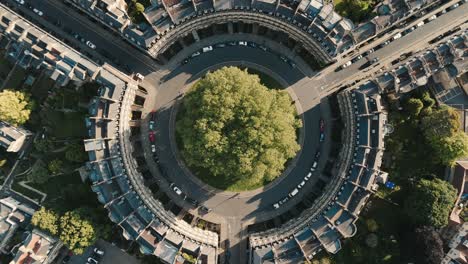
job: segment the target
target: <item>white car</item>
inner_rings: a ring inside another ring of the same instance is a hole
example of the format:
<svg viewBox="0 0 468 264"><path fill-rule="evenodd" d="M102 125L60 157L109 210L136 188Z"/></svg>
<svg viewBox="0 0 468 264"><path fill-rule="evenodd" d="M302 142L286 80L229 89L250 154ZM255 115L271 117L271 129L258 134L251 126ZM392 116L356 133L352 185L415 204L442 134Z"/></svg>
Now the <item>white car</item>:
<svg viewBox="0 0 468 264"><path fill-rule="evenodd" d="M156 152L156 148L154 144L152 145L151 146L151 152L154 153Z"/></svg>
<svg viewBox="0 0 468 264"><path fill-rule="evenodd" d="M87 46L93 49L96 49L95 43L94 45L91 41L87 41L86 44Z"/></svg>
<svg viewBox="0 0 468 264"><path fill-rule="evenodd" d="M16 2L22 5L24 5L25 1L23 0L16 0Z"/></svg>
<svg viewBox="0 0 468 264"><path fill-rule="evenodd" d="M144 76L140 73L136 73L135 76L138 80L143 81L144 80Z"/></svg>
<svg viewBox="0 0 468 264"><path fill-rule="evenodd" d="M239 41L238 44L243 46L247 46L247 42L243 41Z"/></svg>
<svg viewBox="0 0 468 264"><path fill-rule="evenodd" d="M40 16L44 15L43 14L43 12L35 8L34 7L33 12Z"/></svg>
<svg viewBox="0 0 468 264"><path fill-rule="evenodd" d="M301 189L303 186L304 188L305 182L306 181L302 181L302 182L298 184L297 188Z"/></svg>
<svg viewBox="0 0 468 264"><path fill-rule="evenodd" d="M171 183L170 186L175 193L180 196L183 196L183 194L181 190L176 186L175 185L174 183Z"/></svg>
<svg viewBox="0 0 468 264"><path fill-rule="evenodd" d="M93 258L88 258L87 263L90 264L98 264L99 262Z"/></svg>
<svg viewBox="0 0 468 264"><path fill-rule="evenodd" d="M208 47L205 47L201 50L205 53L206 52L209 52L213 50L213 47L211 46L206 46Z"/></svg>
<svg viewBox="0 0 468 264"><path fill-rule="evenodd" d="M343 67L341 68L345 68L351 65L352 63L353 62L349 61L347 62L341 66Z"/></svg>
<svg viewBox="0 0 468 264"><path fill-rule="evenodd" d="M419 27L423 26L425 24L424 21L419 22L416 26Z"/></svg>
<svg viewBox="0 0 468 264"><path fill-rule="evenodd" d="M201 53L198 51L194 53L190 56L193 58L199 56Z"/></svg>
<svg viewBox="0 0 468 264"><path fill-rule="evenodd" d="M307 181L311 178L312 172L309 172L304 178L305 181Z"/></svg>
<svg viewBox="0 0 468 264"><path fill-rule="evenodd" d="M402 37L402 34L401 33L397 33L397 34L393 36L393 40L394 40L398 39Z"/></svg>
<svg viewBox="0 0 468 264"><path fill-rule="evenodd" d="M289 197L293 197L300 191L296 188L289 193Z"/></svg>
<svg viewBox="0 0 468 264"><path fill-rule="evenodd" d="M273 204L274 209L278 209L280 207L279 203L274 203L276 204Z"/></svg>
<svg viewBox="0 0 468 264"><path fill-rule="evenodd" d="M311 172L315 171L317 167L318 164L317 161L314 161L314 162L311 168Z"/></svg>
<svg viewBox="0 0 468 264"><path fill-rule="evenodd" d="M104 255L104 251L98 248L94 248L93 252L97 254L98 255L103 256Z"/></svg>

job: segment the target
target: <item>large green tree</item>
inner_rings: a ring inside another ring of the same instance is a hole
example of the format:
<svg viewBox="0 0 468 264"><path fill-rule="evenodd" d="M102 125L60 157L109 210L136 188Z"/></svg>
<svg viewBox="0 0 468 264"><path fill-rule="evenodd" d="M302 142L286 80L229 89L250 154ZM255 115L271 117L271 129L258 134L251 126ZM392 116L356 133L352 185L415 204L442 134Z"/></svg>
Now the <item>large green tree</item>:
<svg viewBox="0 0 468 264"><path fill-rule="evenodd" d="M416 185L412 193L408 196L404 206L405 211L414 224L419 225L429 225L438 228L446 226L448 222L448 218L457 197L457 192L455 188L447 182L440 179L429 180L421 179Z"/></svg>
<svg viewBox="0 0 468 264"><path fill-rule="evenodd" d="M207 75L196 83L184 99L176 126L178 137L181 144L183 157L189 166L202 169L212 177L221 177L224 181L212 181L218 183L215 187L233 190L252 189L272 180L279 175L284 168L286 161L294 156L300 147L296 141L296 129L301 126L301 122L297 117L295 108L288 94L284 91L270 90L261 84L258 76L249 74L245 71L235 67L225 67Z"/></svg>
<svg viewBox="0 0 468 264"><path fill-rule="evenodd" d="M446 106L444 106L423 117L421 123L421 128L424 134L426 141L430 144L434 151L434 155L435 161L447 165L452 165L455 160L468 155L468 137L460 128L458 113L451 108Z"/></svg>
<svg viewBox="0 0 468 264"><path fill-rule="evenodd" d="M29 94L19 91L5 90L0 93L0 120L5 121L15 126L24 124L29 118L31 111L33 107L33 103L30 98Z"/></svg>
<svg viewBox="0 0 468 264"><path fill-rule="evenodd" d="M57 235L59 230L59 225L58 227L59 216L54 212L50 210L48 210L41 206L40 210L36 211L31 220L31 224L44 231L46 231L53 235Z"/></svg>
<svg viewBox="0 0 468 264"><path fill-rule="evenodd" d="M65 154L65 158L69 161L74 162L81 163L87 160L87 155L82 144L74 143L69 146L68 146L66 151Z"/></svg>
<svg viewBox="0 0 468 264"><path fill-rule="evenodd" d="M41 160L37 160L32 167L30 172L31 173L27 174L27 179L32 182L39 184L45 183L50 177L51 176L43 161Z"/></svg>
<svg viewBox="0 0 468 264"><path fill-rule="evenodd" d="M91 221L86 217L82 210L76 209L77 210L66 212L60 219L60 240L71 250L76 254L82 254L85 248L91 245L95 242L96 238L95 230L93 226Z"/></svg>

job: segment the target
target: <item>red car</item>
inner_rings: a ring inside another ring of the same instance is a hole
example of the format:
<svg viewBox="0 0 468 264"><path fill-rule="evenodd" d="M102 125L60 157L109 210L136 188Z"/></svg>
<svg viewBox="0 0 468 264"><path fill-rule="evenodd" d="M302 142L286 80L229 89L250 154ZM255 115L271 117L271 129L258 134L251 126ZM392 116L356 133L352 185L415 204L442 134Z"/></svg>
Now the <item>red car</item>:
<svg viewBox="0 0 468 264"><path fill-rule="evenodd" d="M155 134L152 130L151 132L150 130L149 137L150 142L154 143L155 141Z"/></svg>
<svg viewBox="0 0 468 264"><path fill-rule="evenodd" d="M320 132L324 132L325 126L324 120L322 119L320 119Z"/></svg>

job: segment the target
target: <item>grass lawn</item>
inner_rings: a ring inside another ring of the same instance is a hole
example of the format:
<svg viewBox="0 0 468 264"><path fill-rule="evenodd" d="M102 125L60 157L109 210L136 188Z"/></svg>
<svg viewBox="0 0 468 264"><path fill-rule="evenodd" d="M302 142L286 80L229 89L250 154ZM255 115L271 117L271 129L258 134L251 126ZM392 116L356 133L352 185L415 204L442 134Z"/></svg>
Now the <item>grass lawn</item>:
<svg viewBox="0 0 468 264"><path fill-rule="evenodd" d="M84 120L85 116L85 112L67 112L55 111L48 109L45 115L48 121L47 123L50 127L50 133L59 139L70 138L70 137L79 138L84 138L87 133Z"/></svg>

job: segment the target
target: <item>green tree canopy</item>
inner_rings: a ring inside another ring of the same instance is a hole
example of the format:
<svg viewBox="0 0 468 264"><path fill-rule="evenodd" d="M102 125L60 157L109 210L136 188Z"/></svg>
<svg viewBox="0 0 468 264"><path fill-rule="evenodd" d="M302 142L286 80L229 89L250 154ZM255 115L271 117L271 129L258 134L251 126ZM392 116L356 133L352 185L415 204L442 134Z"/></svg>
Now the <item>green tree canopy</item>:
<svg viewBox="0 0 468 264"><path fill-rule="evenodd" d="M419 99L415 98L411 98L407 101L406 106L406 107L409 112L412 116L418 116L424 106L422 101Z"/></svg>
<svg viewBox="0 0 468 264"><path fill-rule="evenodd" d="M96 240L96 236L94 228L90 220L83 216L83 211L79 209L75 209L77 210L66 212L60 219L60 240L71 250L76 254L82 254L85 248L93 244Z"/></svg>
<svg viewBox="0 0 468 264"><path fill-rule="evenodd" d="M50 161L48 165L49 172L50 171L52 174L56 174L61 172L63 168L63 161L58 159L53 159L55 160Z"/></svg>
<svg viewBox="0 0 468 264"><path fill-rule="evenodd" d="M409 217L417 225L429 225L438 228L448 225L448 217L454 205L457 195L455 188L445 181L438 179L431 180L421 179L416 185L412 193L408 196L404 206L405 211Z"/></svg>
<svg viewBox="0 0 468 264"><path fill-rule="evenodd" d="M301 122L297 117L295 108L288 95L285 91L269 90L261 84L258 75L251 75L246 72L235 67L225 67L207 75L195 84L191 91L185 97L176 126L178 138L181 143L183 157L189 166L202 169L212 177L222 178L215 187L233 190L252 189L271 181L281 173L287 160L295 156L300 147L296 141L296 129L301 126Z"/></svg>
<svg viewBox="0 0 468 264"><path fill-rule="evenodd" d="M435 161L447 165L451 165L457 159L468 155L468 137L464 132L460 130L459 117L458 113L451 108L446 106L444 106L434 111L430 115L426 115L422 118L421 127L424 134L426 141L430 144L434 151L434 156Z"/></svg>
<svg viewBox="0 0 468 264"><path fill-rule="evenodd" d="M58 231L59 225L58 227L59 216L54 212L50 210L48 210L41 206L40 210L36 211L33 216L31 220L31 224L44 231L48 232L53 235L57 235L59 230Z"/></svg>
<svg viewBox="0 0 468 264"><path fill-rule="evenodd" d="M32 182L39 184L45 183L50 177L50 174L43 161L41 160L37 160L34 164L31 169L31 172L27 175L27 179Z"/></svg>
<svg viewBox="0 0 468 264"><path fill-rule="evenodd" d="M29 118L31 111L33 107L33 103L27 93L19 91L5 90L0 93L0 120L5 121L15 126L24 124Z"/></svg>
<svg viewBox="0 0 468 264"><path fill-rule="evenodd" d="M74 143L67 147L66 153L65 154L65 158L69 161L74 162L81 163L87 160L87 155L82 144Z"/></svg>
<svg viewBox="0 0 468 264"><path fill-rule="evenodd" d="M424 226L417 228L414 232L414 239L415 251L414 253L418 264L440 264L444 256L443 242L439 234L433 227L429 226Z"/></svg>

